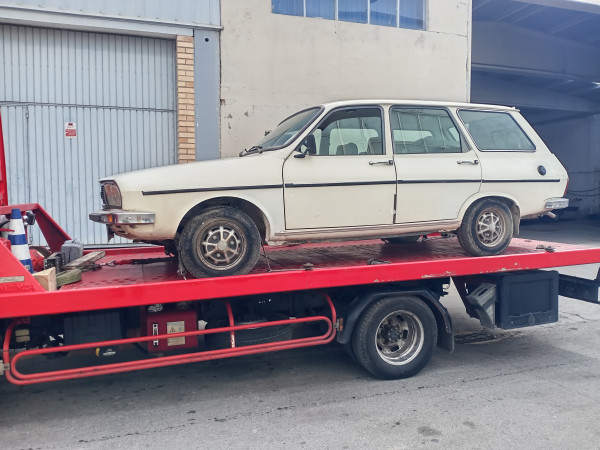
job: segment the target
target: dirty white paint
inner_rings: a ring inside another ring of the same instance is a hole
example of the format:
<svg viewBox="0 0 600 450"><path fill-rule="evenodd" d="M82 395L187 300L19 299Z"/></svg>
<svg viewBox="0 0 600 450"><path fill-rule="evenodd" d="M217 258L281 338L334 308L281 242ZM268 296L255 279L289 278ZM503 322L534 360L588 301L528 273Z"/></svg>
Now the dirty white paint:
<svg viewBox="0 0 600 450"><path fill-rule="evenodd" d="M429 0L426 31L411 30L328 20L271 14L271 0L248 0L244 2L221 2L221 17L223 28L221 35L221 157L234 156L241 150L252 145L267 131L288 115L303 107L333 100L367 98L390 98L459 101L469 101L470 77L471 0Z"/></svg>

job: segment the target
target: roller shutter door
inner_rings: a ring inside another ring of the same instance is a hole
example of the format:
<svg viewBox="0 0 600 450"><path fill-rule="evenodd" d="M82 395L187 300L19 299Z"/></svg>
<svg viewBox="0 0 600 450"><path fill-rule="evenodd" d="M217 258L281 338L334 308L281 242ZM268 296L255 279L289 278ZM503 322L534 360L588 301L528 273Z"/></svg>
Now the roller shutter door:
<svg viewBox="0 0 600 450"><path fill-rule="evenodd" d="M39 202L70 234L88 244L106 243L105 227L88 221L88 212L101 208L97 180L105 175L176 163L175 66L175 42L170 40L6 25L0 25L0 104L7 157L7 174L10 203ZM66 137L65 128L68 123L75 124L77 137ZM34 243L43 243L43 239L34 232Z"/></svg>

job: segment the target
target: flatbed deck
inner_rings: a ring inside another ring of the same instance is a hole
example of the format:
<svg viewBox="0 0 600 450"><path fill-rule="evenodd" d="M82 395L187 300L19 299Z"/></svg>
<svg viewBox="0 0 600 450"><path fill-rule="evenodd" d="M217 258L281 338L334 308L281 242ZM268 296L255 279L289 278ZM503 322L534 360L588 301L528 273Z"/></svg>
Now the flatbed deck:
<svg viewBox="0 0 600 450"><path fill-rule="evenodd" d="M339 287L515 271L594 263L600 262L600 249L566 244L519 239L514 239L503 255L484 257L467 257L455 238L433 237L413 244L387 244L378 240L317 243L265 248L265 253L251 274L218 278L187 279L177 274L176 260L145 263L150 259L165 258L162 247L106 249L106 256L98 261L99 270L83 272L82 281L53 292L9 292L0 289L0 318L9 318L136 306L158 303L169 303L193 300L203 300L278 292L325 289Z"/></svg>

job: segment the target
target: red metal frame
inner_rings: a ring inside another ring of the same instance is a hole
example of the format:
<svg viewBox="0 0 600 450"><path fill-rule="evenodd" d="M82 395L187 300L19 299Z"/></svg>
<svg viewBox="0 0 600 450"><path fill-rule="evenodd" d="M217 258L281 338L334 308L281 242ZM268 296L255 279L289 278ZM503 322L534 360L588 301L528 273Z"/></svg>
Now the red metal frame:
<svg viewBox="0 0 600 450"><path fill-rule="evenodd" d="M154 303L166 303L223 298L280 292L327 289L336 287L382 283L547 268L600 262L600 248L586 248L563 244L553 244L556 248L554 253L536 249L537 242L515 239L505 254L482 258L465 256L455 239L439 239L412 246L393 246L366 241L346 243L308 244L290 249L271 249L266 253L275 260L295 257L295 264L285 271L256 273L239 276L185 280L176 275L176 265L172 264L166 274L150 278L164 281L146 282L144 278L154 269L142 265L132 266L103 267L101 271L84 273L84 281L53 292L13 292L3 296L0 290L0 319L148 305ZM314 270L298 270L291 267L302 267L302 257L312 251L311 261L316 261L316 257L327 258L328 264L315 264ZM373 256L390 261L390 264L366 265L367 260ZM342 253L353 254L352 262L334 261ZM113 261L117 256L111 254L99 263ZM130 249L132 258L140 253L141 249ZM154 268L158 271L167 264L160 263ZM125 258L129 255L122 252L121 257ZM116 274L122 278L112 278Z"/></svg>
<svg viewBox="0 0 600 450"><path fill-rule="evenodd" d="M6 168L5 151L4 144L2 123L1 114L0 115L0 206L8 206L8 199L7 176Z"/></svg>
<svg viewBox="0 0 600 450"><path fill-rule="evenodd" d="M69 236L60 226L48 213L42 206L36 203L32 203L28 204L19 204L7 206L0 206L0 215L9 215L14 208L20 209L21 213L28 211L32 211L36 217L36 223L40 228L50 248L54 252L59 251L64 242L71 239Z"/></svg>
<svg viewBox="0 0 600 450"><path fill-rule="evenodd" d="M153 368L217 359L303 347L321 345L331 342L335 336L336 311L329 296L324 294L325 299L330 309L331 318L324 316L314 316L302 318L275 321L258 324L234 325L230 304L226 302L230 326L219 328L161 335L156 335L115 340L22 351L11 359L9 346L14 329L20 323L20 319L13 320L6 331L2 353L4 363L9 365L10 369L4 373L12 384L23 385L79 378ZM218 333L227 331L231 332L231 348L166 356L143 360L130 361L103 365L30 374L23 374L15 367L20 359L38 355L131 344L156 340L189 336L195 336ZM235 344L235 331L268 327L289 324L311 323L309 322L324 322L327 326L327 330L322 335L297 339L238 347Z"/></svg>

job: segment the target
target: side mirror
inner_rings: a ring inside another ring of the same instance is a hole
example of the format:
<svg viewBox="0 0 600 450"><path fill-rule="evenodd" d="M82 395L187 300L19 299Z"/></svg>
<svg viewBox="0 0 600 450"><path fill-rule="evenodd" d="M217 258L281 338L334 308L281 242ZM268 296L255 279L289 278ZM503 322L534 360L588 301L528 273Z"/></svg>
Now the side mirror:
<svg viewBox="0 0 600 450"><path fill-rule="evenodd" d="M317 152L315 136L311 134L304 139L300 145L297 150L300 153L293 156L296 158L304 158L307 154L311 155L315 155ZM306 147L302 150L302 146Z"/></svg>

